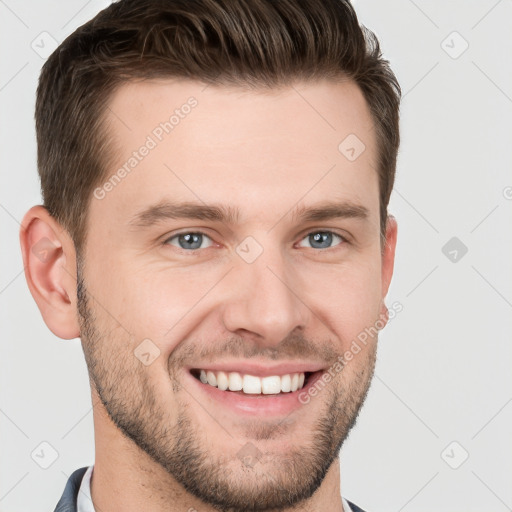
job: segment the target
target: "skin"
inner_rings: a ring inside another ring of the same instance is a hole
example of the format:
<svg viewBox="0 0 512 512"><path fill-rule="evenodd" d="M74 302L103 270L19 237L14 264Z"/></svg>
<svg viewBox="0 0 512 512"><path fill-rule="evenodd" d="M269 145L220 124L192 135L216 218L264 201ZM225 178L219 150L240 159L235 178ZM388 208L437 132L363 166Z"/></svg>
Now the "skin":
<svg viewBox="0 0 512 512"><path fill-rule="evenodd" d="M368 107L355 83L319 81L268 91L248 91L187 81L162 80L123 84L111 99L109 115L105 119L115 149L108 177L117 170L169 114L193 96L198 103L127 176L100 200L92 196L87 219L87 238L77 276L77 254L69 234L39 205L28 211L22 223L21 241L28 285L49 328L62 339L80 337L89 369L94 415L96 461L90 490L97 511L275 510L342 511L338 452L364 401L373 374L378 340L374 335L315 398L285 417L250 417L234 413L189 383L186 367L205 367L209 362L250 360L263 365L286 361L315 361L327 369L363 330L388 317L384 300L392 277L397 229L393 216L387 220L386 244L381 247L375 133ZM141 228L129 223L137 213L160 201L191 201L237 207L241 216L235 223L192 219L165 219ZM298 206L311 207L327 200L357 204L367 209L367 218L341 218L303 223L292 218L291 210ZM348 134L356 134L367 148L355 161L349 161L337 148ZM264 251L250 264L235 251L246 237L253 237ZM147 338L161 353L146 367L133 352ZM199 249L182 248L176 233L205 233ZM249 443L261 456L252 467L244 463L238 452ZM328 231L337 234L320 249L308 235ZM34 249L43 238L52 242L44 259Z"/></svg>

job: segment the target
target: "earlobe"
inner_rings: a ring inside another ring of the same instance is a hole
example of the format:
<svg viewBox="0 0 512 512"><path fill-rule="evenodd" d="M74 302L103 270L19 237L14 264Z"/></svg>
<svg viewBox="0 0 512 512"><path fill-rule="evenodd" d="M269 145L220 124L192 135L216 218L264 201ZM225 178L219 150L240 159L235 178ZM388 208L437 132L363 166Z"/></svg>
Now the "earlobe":
<svg viewBox="0 0 512 512"><path fill-rule="evenodd" d="M387 325L389 318L389 311L385 303L384 298L383 298L381 302L381 306L380 317L379 319L383 326Z"/></svg>
<svg viewBox="0 0 512 512"><path fill-rule="evenodd" d="M382 257L382 297L383 301L387 294L393 273L394 265L395 253L397 238L397 223L395 217L391 215L388 215L386 226L386 241Z"/></svg>
<svg viewBox="0 0 512 512"><path fill-rule="evenodd" d="M34 206L25 214L20 231L20 240L26 280L31 293L38 306L44 320L49 329L57 336L64 339L71 339L79 336L79 329L76 306L76 255L74 245L67 231L62 228L43 206Z"/></svg>

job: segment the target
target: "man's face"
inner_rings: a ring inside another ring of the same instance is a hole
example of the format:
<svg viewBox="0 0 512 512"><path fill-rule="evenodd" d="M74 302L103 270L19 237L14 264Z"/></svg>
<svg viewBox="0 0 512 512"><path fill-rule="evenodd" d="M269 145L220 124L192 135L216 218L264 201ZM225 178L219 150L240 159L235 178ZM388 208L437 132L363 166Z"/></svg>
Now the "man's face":
<svg viewBox="0 0 512 512"><path fill-rule="evenodd" d="M322 481L359 413L373 373L377 339L372 336L341 370L335 364L361 332L378 322L387 283L383 283L380 239L376 141L369 110L358 88L351 83L314 82L270 92L249 92L188 82L156 81L123 85L110 102L107 126L116 148L108 177L128 162L123 172L91 198L79 290L79 308L82 319L81 336L93 386L112 421L139 447L195 496L218 507L251 510L290 506L312 495ZM173 206L185 202L237 212L230 218L209 215L178 217ZM338 206L346 213L340 216L303 218L305 209L325 208L327 202ZM344 146L339 144L354 134L366 147L355 146L355 154ZM210 371L218 379L217 388L200 380L200 370ZM336 367L330 382L319 385L323 372ZM302 389L289 392L289 384L302 386L301 372L306 375ZM177 108L171 129L165 124ZM257 392L258 382L271 394ZM238 380L239 373L244 389L236 392Z"/></svg>

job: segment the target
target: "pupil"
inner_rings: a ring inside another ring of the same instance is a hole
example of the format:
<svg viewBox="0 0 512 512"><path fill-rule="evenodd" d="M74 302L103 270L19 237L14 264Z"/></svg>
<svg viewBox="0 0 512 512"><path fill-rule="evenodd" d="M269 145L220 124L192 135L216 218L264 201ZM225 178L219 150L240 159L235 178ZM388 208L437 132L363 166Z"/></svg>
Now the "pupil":
<svg viewBox="0 0 512 512"><path fill-rule="evenodd" d="M202 235L198 233L192 233L190 234L186 234L180 235L179 239L180 243L180 246L185 249L194 248L199 248L201 245L201 241ZM194 244L195 242L196 246L192 247L191 246L190 244ZM182 243L183 239L185 241L183 245Z"/></svg>
<svg viewBox="0 0 512 512"><path fill-rule="evenodd" d="M319 233L315 233L312 237L313 239L312 246L315 247L315 244L319 242L326 242L328 243L327 247L329 246L332 238L332 234L327 232L317 232ZM323 247L319 247L322 248L326 248L325 246Z"/></svg>

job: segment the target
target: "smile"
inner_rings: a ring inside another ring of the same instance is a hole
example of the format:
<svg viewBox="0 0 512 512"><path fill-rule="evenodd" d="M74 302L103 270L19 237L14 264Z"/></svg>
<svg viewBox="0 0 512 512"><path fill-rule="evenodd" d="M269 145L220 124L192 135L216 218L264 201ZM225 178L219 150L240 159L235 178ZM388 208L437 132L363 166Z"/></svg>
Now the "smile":
<svg viewBox="0 0 512 512"><path fill-rule="evenodd" d="M277 395L277 394L294 392L303 388L311 372L290 373L281 375L273 375L262 377L236 372L229 372L200 369L192 369L191 372L194 377L202 382L223 391L229 391L255 395L261 394L268 395Z"/></svg>

